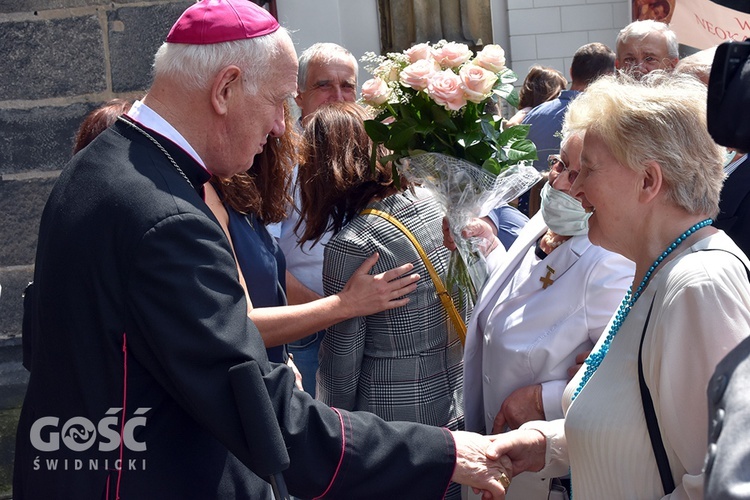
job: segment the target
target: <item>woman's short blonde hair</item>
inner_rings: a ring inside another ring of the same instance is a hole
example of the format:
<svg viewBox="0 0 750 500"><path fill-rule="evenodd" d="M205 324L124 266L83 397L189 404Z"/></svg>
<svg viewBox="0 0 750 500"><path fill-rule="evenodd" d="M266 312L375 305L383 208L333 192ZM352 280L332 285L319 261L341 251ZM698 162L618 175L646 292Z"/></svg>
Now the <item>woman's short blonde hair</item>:
<svg viewBox="0 0 750 500"><path fill-rule="evenodd" d="M721 150L708 133L706 121L706 87L696 79L687 75L672 74L656 71L637 81L626 75L607 76L596 81L571 103L566 114L564 136L576 131L599 136L619 163L637 171L643 170L647 162L654 161L661 166L668 200L692 214L716 215L724 176L722 167L723 157Z"/></svg>

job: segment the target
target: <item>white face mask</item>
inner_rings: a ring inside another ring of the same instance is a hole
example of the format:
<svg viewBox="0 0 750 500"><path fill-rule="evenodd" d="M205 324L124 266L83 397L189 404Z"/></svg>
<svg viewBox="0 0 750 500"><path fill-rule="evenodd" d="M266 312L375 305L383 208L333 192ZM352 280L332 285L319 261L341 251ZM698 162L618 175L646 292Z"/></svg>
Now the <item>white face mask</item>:
<svg viewBox="0 0 750 500"><path fill-rule="evenodd" d="M543 219L549 228L554 232L563 236L574 236L587 234L588 230L588 220L592 214L591 212L586 212L579 200L563 192L553 188L548 182L543 188L541 192L541 211Z"/></svg>

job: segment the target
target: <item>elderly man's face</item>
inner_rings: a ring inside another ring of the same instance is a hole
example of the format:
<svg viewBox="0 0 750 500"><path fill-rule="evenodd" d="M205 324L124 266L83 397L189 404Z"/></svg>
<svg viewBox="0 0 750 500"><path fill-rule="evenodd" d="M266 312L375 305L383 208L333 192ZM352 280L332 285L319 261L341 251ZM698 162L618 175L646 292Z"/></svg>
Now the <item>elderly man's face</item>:
<svg viewBox="0 0 750 500"><path fill-rule="evenodd" d="M676 58L670 58L668 51L667 42L665 36L661 33L651 33L640 39L633 38L617 45L617 57L616 64L617 68L632 74L637 78L658 69L671 71L679 60Z"/></svg>
<svg viewBox="0 0 750 500"><path fill-rule="evenodd" d="M318 109L321 105L336 102L354 102L356 98L356 87L357 77L352 59L347 57L337 57L327 62L317 59L309 62L305 91L300 91L296 101L301 110L301 115L303 119Z"/></svg>
<svg viewBox="0 0 750 500"><path fill-rule="evenodd" d="M267 72L261 72L256 92L247 93L243 90L236 93L220 134L221 140L212 146L222 160L212 167L212 173L224 177L246 171L252 166L255 155L261 152L269 137L280 137L285 133L284 112L284 102L296 95L297 59L291 40L284 40L280 55L273 60L272 65Z"/></svg>

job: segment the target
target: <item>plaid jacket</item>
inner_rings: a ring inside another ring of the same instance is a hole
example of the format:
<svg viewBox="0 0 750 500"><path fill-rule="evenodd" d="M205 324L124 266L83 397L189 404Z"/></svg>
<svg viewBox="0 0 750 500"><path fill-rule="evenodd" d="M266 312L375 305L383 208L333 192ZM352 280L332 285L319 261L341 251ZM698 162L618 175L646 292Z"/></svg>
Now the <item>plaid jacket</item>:
<svg viewBox="0 0 750 500"><path fill-rule="evenodd" d="M462 346L456 334L450 329L446 313L436 294L435 287L418 253L407 237L391 223L375 215L359 215L330 240L325 249L323 283L326 296L338 292L367 257L378 251L381 257L372 271L376 274L409 262L414 263L414 271L420 274L417 290L410 295L410 302L405 306L365 317L357 317L329 328L320 349L320 366L317 382L317 398L337 408L369 411L389 421L398 420L417 422L456 429L463 429L463 383ZM449 259L449 251L443 246L441 227L443 214L437 202L422 190L418 196L408 191L387 198L370 206L395 217L413 233L424 249L439 274L444 277Z"/></svg>

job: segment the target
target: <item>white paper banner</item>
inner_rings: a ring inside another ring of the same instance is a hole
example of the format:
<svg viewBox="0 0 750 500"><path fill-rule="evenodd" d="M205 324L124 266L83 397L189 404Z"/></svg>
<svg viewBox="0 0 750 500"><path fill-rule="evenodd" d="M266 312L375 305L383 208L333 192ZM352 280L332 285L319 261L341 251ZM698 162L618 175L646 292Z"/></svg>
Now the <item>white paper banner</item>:
<svg viewBox="0 0 750 500"><path fill-rule="evenodd" d="M654 19L668 22L673 31L677 34L678 41L682 44L701 49L709 48L726 41L741 41L750 36L750 14L741 12L718 5L708 0L632 0L633 12L633 19Z"/></svg>

